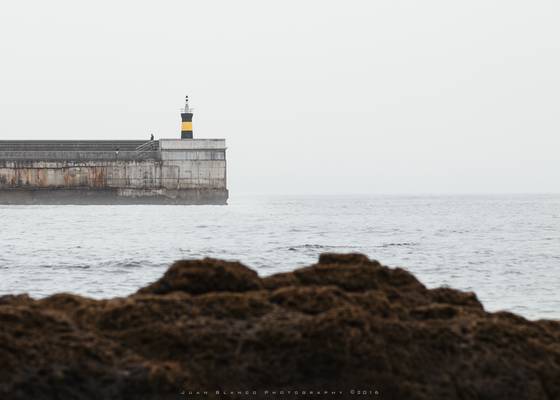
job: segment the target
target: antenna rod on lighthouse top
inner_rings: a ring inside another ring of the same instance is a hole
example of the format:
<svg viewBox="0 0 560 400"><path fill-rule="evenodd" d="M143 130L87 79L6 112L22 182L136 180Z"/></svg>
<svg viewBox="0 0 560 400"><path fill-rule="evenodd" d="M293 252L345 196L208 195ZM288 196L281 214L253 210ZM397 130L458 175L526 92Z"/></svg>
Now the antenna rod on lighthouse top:
<svg viewBox="0 0 560 400"><path fill-rule="evenodd" d="M185 108L184 112L188 113L190 111L189 104L189 98L188 94L185 98Z"/></svg>

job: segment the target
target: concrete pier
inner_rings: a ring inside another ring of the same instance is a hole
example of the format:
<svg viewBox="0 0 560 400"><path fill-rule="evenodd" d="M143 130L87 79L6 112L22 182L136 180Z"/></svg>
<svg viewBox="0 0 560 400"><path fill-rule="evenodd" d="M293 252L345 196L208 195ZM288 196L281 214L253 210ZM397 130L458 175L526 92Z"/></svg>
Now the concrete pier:
<svg viewBox="0 0 560 400"><path fill-rule="evenodd" d="M162 139L157 141L0 141L0 204L226 204L228 199L225 147L225 139Z"/></svg>

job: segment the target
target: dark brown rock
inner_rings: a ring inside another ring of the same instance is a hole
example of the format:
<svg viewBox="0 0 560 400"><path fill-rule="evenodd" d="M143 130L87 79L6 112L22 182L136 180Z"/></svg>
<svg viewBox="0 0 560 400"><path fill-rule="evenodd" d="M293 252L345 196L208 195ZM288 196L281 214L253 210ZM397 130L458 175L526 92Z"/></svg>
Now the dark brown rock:
<svg viewBox="0 0 560 400"><path fill-rule="evenodd" d="M229 262L210 258L206 258L202 260L184 260L175 262L168 270L160 280L140 290L139 293L144 294L152 293L155 294L163 294L178 291L194 294L225 291L230 292L245 292L251 290L255 290L261 288L261 282L256 272L251 270L238 262Z"/></svg>
<svg viewBox="0 0 560 400"><path fill-rule="evenodd" d="M230 395L225 398L286 398L264 394L264 390L329 390L343 393L324 395L320 398L437 399L560 399L560 323L555 321L530 321L508 312L486 313L474 294L443 288L429 290L405 270L388 268L359 254L344 255L323 254L317 264L288 273L262 278L241 264L211 259L177 262L156 282L128 297L109 300L94 300L62 293L38 301L25 296L0 296L0 399L159 399L214 398L216 391L257 391L257 395ZM208 396L187 396L179 394L184 390L207 390ZM353 394L351 390L367 390L367 396Z"/></svg>

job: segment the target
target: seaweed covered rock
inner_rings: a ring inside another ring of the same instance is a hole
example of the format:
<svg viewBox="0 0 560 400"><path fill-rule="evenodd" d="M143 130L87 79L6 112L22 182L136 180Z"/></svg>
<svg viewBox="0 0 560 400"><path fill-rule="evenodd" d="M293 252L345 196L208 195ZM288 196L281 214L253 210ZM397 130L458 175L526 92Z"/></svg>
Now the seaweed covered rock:
<svg viewBox="0 0 560 400"><path fill-rule="evenodd" d="M261 283L257 273L237 262L231 262L207 258L200 260L183 260L175 262L168 270L161 279L150 285L138 291L139 293L146 294L150 293L157 294L164 294L176 291L180 291L193 294L200 294L212 292L242 292L259 289L261 287Z"/></svg>
<svg viewBox="0 0 560 400"><path fill-rule="evenodd" d="M37 301L25 295L0 297L0 399L116 399L247 398L284 398L321 393L321 398L439 399L560 399L560 323L555 321L531 321L507 312L486 313L474 294L446 288L428 289L404 269L391 269L360 254L322 254L317 264L290 272L261 278L253 271L239 263L210 259L175 262L161 279L125 298L94 300L70 294L58 294Z"/></svg>

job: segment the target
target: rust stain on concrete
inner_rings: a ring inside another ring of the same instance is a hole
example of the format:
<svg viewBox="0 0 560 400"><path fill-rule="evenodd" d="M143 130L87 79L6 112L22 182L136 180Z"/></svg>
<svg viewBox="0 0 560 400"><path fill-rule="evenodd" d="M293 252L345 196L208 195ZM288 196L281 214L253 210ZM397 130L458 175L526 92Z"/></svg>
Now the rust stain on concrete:
<svg viewBox="0 0 560 400"><path fill-rule="evenodd" d="M101 167L96 166L88 168L88 186L99 188L103 188L107 186L107 180L106 167Z"/></svg>

